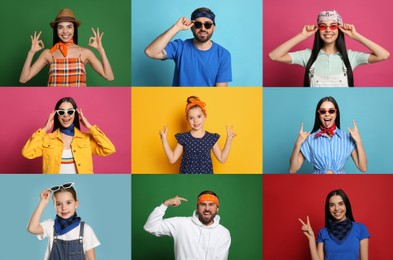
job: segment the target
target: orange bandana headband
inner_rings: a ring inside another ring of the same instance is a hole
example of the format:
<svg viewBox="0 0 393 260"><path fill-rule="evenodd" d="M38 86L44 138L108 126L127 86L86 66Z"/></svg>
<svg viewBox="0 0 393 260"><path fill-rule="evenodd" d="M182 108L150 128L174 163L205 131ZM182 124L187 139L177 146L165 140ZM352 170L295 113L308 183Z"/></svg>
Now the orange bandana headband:
<svg viewBox="0 0 393 260"><path fill-rule="evenodd" d="M219 201L217 197L211 194L204 194L198 197L198 204L199 204L205 201L210 201L214 202L218 207L219 205Z"/></svg>
<svg viewBox="0 0 393 260"><path fill-rule="evenodd" d="M192 107L196 106L200 107L205 116L207 116L207 113L205 109L206 105L206 103L198 100L194 98L191 98L190 101L191 102L187 104L185 111L186 117L187 117L188 112Z"/></svg>
<svg viewBox="0 0 393 260"><path fill-rule="evenodd" d="M66 43L62 42L59 42L54 45L50 50L49 52L52 53L58 49L60 50L64 57L66 57L68 52L68 50L67 46L73 44L73 39L72 39Z"/></svg>

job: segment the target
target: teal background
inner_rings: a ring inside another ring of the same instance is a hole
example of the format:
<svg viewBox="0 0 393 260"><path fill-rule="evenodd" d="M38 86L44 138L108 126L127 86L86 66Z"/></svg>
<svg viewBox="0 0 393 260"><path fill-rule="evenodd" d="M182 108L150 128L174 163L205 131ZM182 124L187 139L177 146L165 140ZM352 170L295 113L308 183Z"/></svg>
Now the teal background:
<svg viewBox="0 0 393 260"><path fill-rule="evenodd" d="M80 204L77 210L78 215L92 227L101 244L95 250L97 259L131 259L131 189L131 175L114 175L96 175L92 176L82 175L0 175L0 182L2 186L0 190L0 195L2 199L2 211L0 215L0 220L2 224L2 235L0 239L1 248L0 253L0 259L43 259L47 245L47 238L41 241L27 231L28 222L39 201L39 195L44 189L68 182L75 182L78 199ZM52 198L42 216L41 220L55 217L55 213Z"/></svg>
<svg viewBox="0 0 393 260"><path fill-rule="evenodd" d="M264 153L263 162L263 173L289 173L289 160L302 123L304 121L304 131L311 131L314 124L316 106L320 99L326 96L333 96L339 104L341 120L341 129L345 131L349 128L353 128L353 118L357 125L364 145L368 160L368 168L367 173L393 173L392 157L393 137L392 133L393 125L391 112L392 108L393 88L347 88L343 89L337 88L298 88L294 89L288 88L263 88L263 127L264 139L263 148ZM344 169L348 173L360 173L350 157ZM312 167L306 160L298 173L312 173Z"/></svg>
<svg viewBox="0 0 393 260"><path fill-rule="evenodd" d="M163 61L150 59L144 54L144 50L150 42L172 26L181 17L185 17L190 18L192 12L199 7L206 7L211 9L216 15L216 29L211 39L225 48L231 53L232 65L232 75L233 81L228 84L231 86L262 86L262 1L252 0L245 2L235 0L219 1L211 1L203 0L199 1L183 0L162 0L158 1L154 0L137 0L132 2L132 86L171 86L173 77L174 63L172 60ZM173 39L183 39L193 38L191 30L179 32Z"/></svg>
<svg viewBox="0 0 393 260"><path fill-rule="evenodd" d="M0 86L13 86L22 85L19 81L20 74L28 52L31 46L31 42L30 35L34 34L34 31L42 31L41 39L42 39L46 48L50 48L52 44L53 29L49 25L55 18L59 10L65 8L70 8L74 13L77 19L82 21L81 25L78 29L79 38L78 42L80 46L91 49L100 60L99 53L88 45L88 39L93 35L91 28L95 28L99 27L104 34L102 39L105 50L112 67L115 77L115 81L107 81L98 74L87 64L87 86L130 86L131 82L131 1L125 0L119 0L115 2L102 0L92 1L87 1L69 0L65 1L53 0L40 0L32 1L24 0L20 1L9 1L1 8L0 12L3 22L2 35L2 39L0 43L0 56L2 61L0 65L1 76L0 81ZM25 84L28 86L46 86L48 78L48 66L46 66L35 77ZM39 56L42 51L35 54L33 61Z"/></svg>
<svg viewBox="0 0 393 260"><path fill-rule="evenodd" d="M165 218L177 216L191 216L196 207L197 194L205 190L213 190L220 198L220 223L230 231L232 240L228 259L262 259L262 175L132 175L132 210L133 214L132 225L132 238L133 244L132 259L157 260L174 260L173 238L169 237L156 237L144 231L143 226L151 212L164 201L177 195L189 200L176 207L169 207L166 212Z"/></svg>

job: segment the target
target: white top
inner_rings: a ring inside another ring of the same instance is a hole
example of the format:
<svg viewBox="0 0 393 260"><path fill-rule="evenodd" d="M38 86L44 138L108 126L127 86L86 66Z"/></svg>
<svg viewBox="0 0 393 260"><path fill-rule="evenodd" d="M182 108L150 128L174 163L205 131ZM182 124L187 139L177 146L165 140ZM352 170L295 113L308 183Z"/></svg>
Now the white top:
<svg viewBox="0 0 393 260"><path fill-rule="evenodd" d="M226 260L228 257L231 240L230 233L226 228L219 224L220 217L216 214L213 224L207 226L200 222L195 210L192 217L178 217L163 219L167 206L161 204L160 206L155 208L148 218L144 228L147 232L159 237L164 235L173 237L174 241L175 259L178 260L194 259L201 260Z"/></svg>
<svg viewBox="0 0 393 260"><path fill-rule="evenodd" d="M45 254L44 260L49 260L50 253L52 249L53 242L54 224L54 219L49 219L40 223L43 229L43 234L37 235L38 240L43 240L44 238L48 238L48 245ZM93 230L89 225L85 223L84 225L83 244L84 253L85 252L100 245L100 243L95 234ZM79 239L80 225L79 225L70 231L63 235L58 235L58 239L67 241L72 240Z"/></svg>
<svg viewBox="0 0 393 260"><path fill-rule="evenodd" d="M65 149L67 150L63 150L61 161L60 170L60 174L76 174L77 172L76 170L74 158L71 149Z"/></svg>

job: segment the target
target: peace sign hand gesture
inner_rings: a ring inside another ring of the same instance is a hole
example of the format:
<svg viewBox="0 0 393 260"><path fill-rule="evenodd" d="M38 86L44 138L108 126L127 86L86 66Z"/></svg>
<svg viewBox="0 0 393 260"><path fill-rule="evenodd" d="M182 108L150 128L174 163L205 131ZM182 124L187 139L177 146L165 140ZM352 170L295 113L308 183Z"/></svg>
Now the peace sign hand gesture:
<svg viewBox="0 0 393 260"><path fill-rule="evenodd" d="M226 126L227 136L227 138L231 140L235 137L238 135L233 131L233 126L227 127L229 126Z"/></svg>
<svg viewBox="0 0 393 260"><path fill-rule="evenodd" d="M355 122L355 120L353 120L353 124L354 128L348 128L348 130L351 136L354 140L356 143L357 144L361 143L362 142L357 126Z"/></svg>
<svg viewBox="0 0 393 260"><path fill-rule="evenodd" d="M43 49L44 48L44 44L42 40L39 39L41 35L42 32L40 31L37 36L37 34L35 30L34 35L31 35L31 43L32 43L30 51L34 53L35 53Z"/></svg>
<svg viewBox="0 0 393 260"><path fill-rule="evenodd" d="M308 137L310 134L310 132L303 131L304 124L302 122L301 126L296 143L297 146L301 146Z"/></svg>
<svg viewBox="0 0 393 260"><path fill-rule="evenodd" d="M312 239L315 240L315 236L313 231L309 220L309 216L307 216L307 223L305 223L305 222L301 220L303 219L298 218L299 222L303 225L302 226L301 228L303 232L307 237L308 239Z"/></svg>

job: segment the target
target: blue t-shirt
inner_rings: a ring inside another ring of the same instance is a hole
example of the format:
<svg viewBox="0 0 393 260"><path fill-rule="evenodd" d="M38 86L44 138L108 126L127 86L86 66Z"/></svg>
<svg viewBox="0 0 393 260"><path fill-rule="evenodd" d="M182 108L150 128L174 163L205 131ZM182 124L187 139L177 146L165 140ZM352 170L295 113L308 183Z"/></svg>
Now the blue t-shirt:
<svg viewBox="0 0 393 260"><path fill-rule="evenodd" d="M370 237L370 235L365 225L357 222L353 222L353 225L351 230L341 245L338 244L332 240L326 228L321 229L318 234L317 243L323 243L324 247L325 260L358 260L360 253L360 241Z"/></svg>
<svg viewBox="0 0 393 260"><path fill-rule="evenodd" d="M219 134L206 131L204 136L200 138L196 138L192 136L190 132L180 133L176 134L175 136L179 144L183 146L183 154L179 173L188 174L212 174L213 172L212 162L211 155L211 151L220 136Z"/></svg>
<svg viewBox="0 0 393 260"><path fill-rule="evenodd" d="M213 42L209 50L200 50L195 47L193 43L193 39L188 39L184 41L178 39L170 42L165 48L167 55L167 59L173 59L175 62L175 69L173 81L173 86L214 86L218 83L228 82L232 81L231 62L231 55L225 48Z"/></svg>

